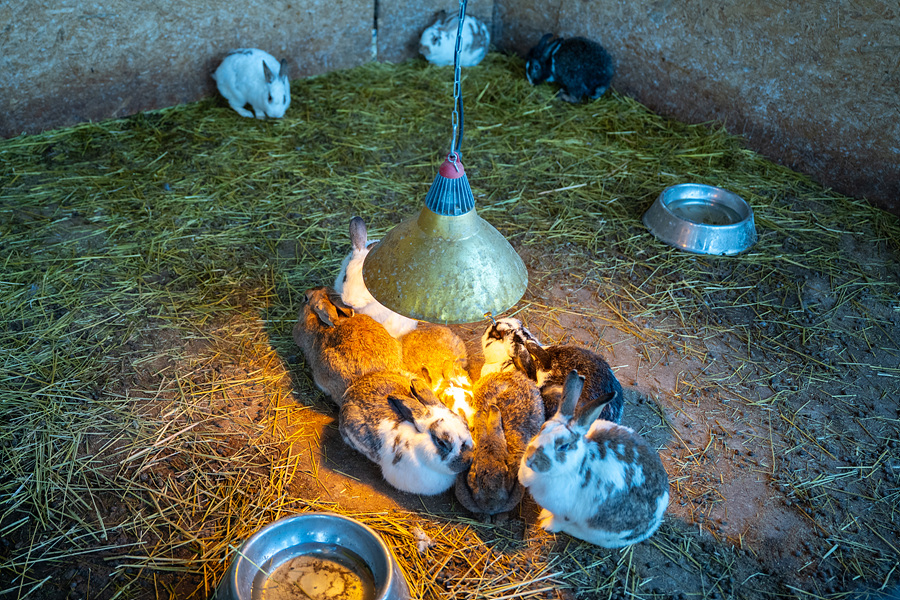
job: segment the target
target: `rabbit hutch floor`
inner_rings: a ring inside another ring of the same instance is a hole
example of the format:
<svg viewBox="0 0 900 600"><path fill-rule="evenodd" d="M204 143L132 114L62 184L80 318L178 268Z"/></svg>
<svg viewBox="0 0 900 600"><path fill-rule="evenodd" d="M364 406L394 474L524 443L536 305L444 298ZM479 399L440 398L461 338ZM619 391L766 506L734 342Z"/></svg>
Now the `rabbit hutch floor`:
<svg viewBox="0 0 900 600"><path fill-rule="evenodd" d="M219 97L128 118L0 141L0 231L4 246L0 280L3 363L0 430L0 591L17 598L207 598L245 537L277 518L300 511L329 510L356 517L379 531L392 548L418 598L831 598L897 596L900 528L900 268L898 219L764 160L718 127L671 122L615 91L592 103L574 106L555 99L551 86L529 86L521 59L492 53L480 66L465 70L466 130L463 154L479 213L509 239L529 267L529 288L513 311L544 343L575 342L603 353L627 391L624 421L658 448L671 481L671 501L664 525L652 539L625 549L607 550L536 528L537 507L528 497L505 523L478 523L448 493L425 498L389 489L374 466L343 444L335 428L336 409L315 388L290 334L304 289L331 282L349 248L348 219L361 214L375 239L420 208L449 140L452 70L414 62L370 65L294 82L292 106L283 120L241 119ZM655 241L640 218L663 188L685 180L720 185L750 201L761 237L751 250L735 258L686 254ZM456 326L478 369L483 323Z"/></svg>

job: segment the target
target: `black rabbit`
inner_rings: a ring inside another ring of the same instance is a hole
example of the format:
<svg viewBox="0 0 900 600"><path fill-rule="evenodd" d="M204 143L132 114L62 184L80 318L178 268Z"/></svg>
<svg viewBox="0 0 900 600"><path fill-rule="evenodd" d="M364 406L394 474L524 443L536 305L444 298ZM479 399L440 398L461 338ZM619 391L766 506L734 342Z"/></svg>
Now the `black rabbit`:
<svg viewBox="0 0 900 600"><path fill-rule="evenodd" d="M526 75L531 85L538 85L544 82L556 82L561 86L559 97L573 103L600 98L607 90L615 73L615 67L611 56L599 43L580 37L560 38L548 33L543 36L538 44L527 53Z"/></svg>

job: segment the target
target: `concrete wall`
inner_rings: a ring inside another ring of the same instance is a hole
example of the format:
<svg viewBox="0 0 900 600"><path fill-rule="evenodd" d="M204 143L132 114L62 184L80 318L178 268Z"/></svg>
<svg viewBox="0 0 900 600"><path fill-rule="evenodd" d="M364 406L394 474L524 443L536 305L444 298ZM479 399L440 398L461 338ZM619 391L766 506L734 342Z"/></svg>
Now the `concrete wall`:
<svg viewBox="0 0 900 600"><path fill-rule="evenodd" d="M5 137L92 120L99 120L192 101L216 92L210 75L230 48L257 47L289 61L291 78L356 66L372 59L373 0L273 0L233 3L210 0L161 1L105 0L93 3L82 0L17 0L0 3L0 50L0 132Z"/></svg>
<svg viewBox="0 0 900 600"><path fill-rule="evenodd" d="M601 42L615 55L620 71L613 85L659 112L690 122L721 120L731 132L746 134L750 146L851 196L863 197L900 215L900 7L895 0L742 2L701 0L613 2L593 0L469 0L468 13L493 22L494 42L502 49L522 54L546 32L588 36ZM440 9L458 11L458 1L435 0L249 0L240 4L206 0L97 0L19 0L0 3L0 135L5 137L189 102L216 92L210 75L229 48L255 46L289 60L292 78L356 66L372 59L397 62L416 55L418 36ZM378 22L377 48L373 47L372 28Z"/></svg>
<svg viewBox="0 0 900 600"><path fill-rule="evenodd" d="M847 195L865 198L900 215L900 4L894 0L738 2L734 0L664 0L625 2L586 0L497 0L494 20L503 48L523 54L548 31L564 36L580 35L599 40L616 58L619 70L613 86L659 112L687 122L721 121L732 132L746 135L750 147Z"/></svg>
<svg viewBox="0 0 900 600"><path fill-rule="evenodd" d="M247 0L238 4L211 0L102 0L94 3L83 0L18 0L0 3L0 46L0 136L7 137L94 120L100 120L193 101L217 92L210 75L230 48L256 47L289 61L291 79L356 66L371 60L400 61L418 54L418 38L442 8L457 13L460 5L452 0L419 0L413 9L407 0L378 0L365 0ZM493 0L470 0L466 13L489 21L493 12ZM377 16L380 25L376 48L372 37Z"/></svg>
<svg viewBox="0 0 900 600"><path fill-rule="evenodd" d="M378 46L377 61L399 62L418 55L419 40L423 31L435 21L438 13L443 10L456 15L459 11L459 2L452 0L417 0L413 2L406 0L378 0L377 31ZM494 0L467 0L466 14L475 17L490 25L494 7Z"/></svg>

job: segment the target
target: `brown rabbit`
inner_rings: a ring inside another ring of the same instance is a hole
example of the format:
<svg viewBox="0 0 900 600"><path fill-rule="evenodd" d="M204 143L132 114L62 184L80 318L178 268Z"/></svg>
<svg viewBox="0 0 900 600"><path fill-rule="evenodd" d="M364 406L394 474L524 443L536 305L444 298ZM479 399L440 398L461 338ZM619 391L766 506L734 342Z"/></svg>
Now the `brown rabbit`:
<svg viewBox="0 0 900 600"><path fill-rule="evenodd" d="M305 302L293 331L293 339L301 349L312 373L315 384L339 406L343 403L344 392L351 383L363 375L376 371L400 371L402 367L402 357L400 343L390 335L382 325L367 315L358 314L341 300L340 295L331 288L321 286L308 289L305 294Z"/></svg>
<svg viewBox="0 0 900 600"><path fill-rule="evenodd" d="M544 409L540 393L535 383L518 371L490 373L479 379L474 388L474 400L477 411L475 415L473 436L475 451L471 467L457 478L455 488L456 497L465 508L487 520L503 520L523 497L524 488L518 481L518 471L520 460L529 441L539 432L544 420Z"/></svg>

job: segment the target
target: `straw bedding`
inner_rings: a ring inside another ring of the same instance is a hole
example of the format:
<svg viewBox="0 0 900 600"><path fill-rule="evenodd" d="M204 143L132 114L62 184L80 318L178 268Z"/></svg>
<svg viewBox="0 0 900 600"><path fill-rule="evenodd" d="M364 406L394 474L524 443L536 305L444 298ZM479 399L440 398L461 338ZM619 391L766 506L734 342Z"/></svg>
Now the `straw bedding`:
<svg viewBox="0 0 900 600"><path fill-rule="evenodd" d="M745 149L741 140L714 124L688 125L663 118L615 91L590 104L570 105L554 98L551 86L530 87L520 58L492 54L479 66L464 71L466 135L462 151L480 215L504 233L527 262L531 284L514 313L546 342L575 341L604 353L627 390L625 422L642 432L661 453L672 483L670 513L658 534L640 545L612 552L534 528L537 507L527 500L507 523L475 523L451 496L422 499L395 493L336 437L333 406L315 389L290 335L303 289L331 282L348 247L347 225L352 215L364 216L374 239L418 209L449 145L452 71L416 61L366 66L294 82L292 105L283 121L240 119L221 98L0 142L0 343L4 353L0 381L0 591L19 598L205 598L211 593L243 538L276 518L302 510L333 510L359 518L385 535L419 598L758 598L788 595L829 598L897 589L900 557L900 410L900 287L898 219L859 200L840 196ZM732 258L688 255L656 242L639 219L663 187L685 181L716 184L742 195L754 208L761 240L747 254ZM474 352L484 324L457 327Z"/></svg>

